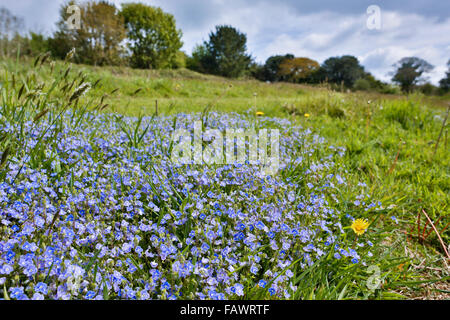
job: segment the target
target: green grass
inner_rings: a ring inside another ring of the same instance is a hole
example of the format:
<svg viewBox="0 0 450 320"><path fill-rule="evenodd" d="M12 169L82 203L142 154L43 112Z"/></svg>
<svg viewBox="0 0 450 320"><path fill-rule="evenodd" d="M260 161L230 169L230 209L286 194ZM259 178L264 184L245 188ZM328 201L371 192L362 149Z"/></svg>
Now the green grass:
<svg viewBox="0 0 450 320"><path fill-rule="evenodd" d="M375 235L384 244L374 256L380 256L380 267L385 280L382 290L376 294L381 298L428 297L440 298L449 296L449 287L447 283L449 275L448 261L434 231L425 239L420 238L421 230L418 224L418 213L425 210L436 223L436 228L441 231L449 221L449 190L450 155L448 151L447 124L435 155L434 150L449 101L448 97L430 98L421 95L399 96L360 92L339 93L331 91L326 88L282 83L271 84L250 80L231 80L199 74L188 70L138 70L110 67L103 68L73 65L68 81L75 79L80 71L87 74L87 81L94 82L101 78L100 83L83 98L84 103L109 95L104 99L108 105L104 112L112 111L126 115L153 115L157 105L159 114L201 112L208 106L215 111L240 113L262 111L267 117L285 117L324 137L333 145L346 147L347 151L342 161L354 181L366 181L371 198L380 200L389 210L387 215L381 215L374 228ZM303 288L303 297L332 299L345 297L348 285L355 278L346 276L348 270L342 270L341 282L329 285L323 269L306 271L298 276L314 280L317 286ZM17 73L24 75L32 69L32 61L24 61L18 66L14 61L3 61L3 68L11 71L18 67ZM51 80L50 66L46 64L38 71L31 71L37 82ZM446 244L450 244L450 228L440 234ZM350 195L354 190L342 190L345 196ZM391 215L398 217L398 225L391 220ZM421 215L421 227L425 225L424 215ZM63 95L56 91L55 95L63 100ZM3 71L0 76L0 81L5 81Z"/></svg>

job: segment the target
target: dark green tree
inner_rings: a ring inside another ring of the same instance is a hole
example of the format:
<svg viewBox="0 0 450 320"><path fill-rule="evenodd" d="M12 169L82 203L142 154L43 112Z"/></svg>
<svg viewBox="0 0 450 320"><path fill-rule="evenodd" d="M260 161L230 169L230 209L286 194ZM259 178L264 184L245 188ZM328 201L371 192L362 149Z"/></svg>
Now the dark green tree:
<svg viewBox="0 0 450 320"><path fill-rule="evenodd" d="M209 41L198 47L194 54L197 55L202 68L205 72L219 75L227 77L234 78L241 76L249 70L252 62L252 58L247 52L247 36L231 26L222 25L220 26L216 26L215 32L211 32L209 36Z"/></svg>
<svg viewBox="0 0 450 320"><path fill-rule="evenodd" d="M129 3L123 4L121 15L124 19L127 30L127 34L129 43L129 48L132 54L131 61L132 66L139 68L151 68L155 69L172 67L177 64L178 53L183 44L181 40L182 32L176 26L176 22L174 16L164 12L161 8L154 7L139 3Z"/></svg>
<svg viewBox="0 0 450 320"><path fill-rule="evenodd" d="M449 59L447 63L448 69L448 70L446 73L446 77L440 80L439 83L441 90L445 91L443 92L448 92L450 88L450 61Z"/></svg>
<svg viewBox="0 0 450 320"><path fill-rule="evenodd" d="M256 62L252 62L249 68L249 72L247 73L253 78L262 81L267 81L265 78L264 69L264 65Z"/></svg>
<svg viewBox="0 0 450 320"><path fill-rule="evenodd" d="M387 84L386 84L379 80L374 77L371 73L367 72L366 72L363 77L356 80L353 86L353 89L357 90L368 91L372 91L383 92L388 88Z"/></svg>
<svg viewBox="0 0 450 320"><path fill-rule="evenodd" d="M203 73L213 73L215 66L214 58L209 53L207 48L205 44L201 44L203 45L198 45L193 49L192 56L188 58L186 64L188 69Z"/></svg>
<svg viewBox="0 0 450 320"><path fill-rule="evenodd" d="M408 93L412 91L415 85L424 80L423 74L431 71L434 67L426 61L420 58L416 57L405 57L392 66L396 68L393 75L392 81L399 84L402 91Z"/></svg>
<svg viewBox="0 0 450 320"><path fill-rule="evenodd" d="M73 0L61 5L59 11L59 19L56 25L56 30L53 34L48 40L49 49L51 53L55 58L64 59L69 51L73 48L77 48L77 34L76 30L68 28L67 23L70 15L67 11L68 7L76 4Z"/></svg>
<svg viewBox="0 0 450 320"><path fill-rule="evenodd" d="M340 57L332 57L324 61L320 72L324 72L327 81L333 83L339 84L343 83L347 87L351 88L357 79L364 77L364 67L360 65L359 61L356 57L347 55Z"/></svg>
<svg viewBox="0 0 450 320"><path fill-rule="evenodd" d="M327 74L324 68L321 65L321 67L314 71L308 78L306 82L308 83L315 84L320 84L327 81Z"/></svg>
<svg viewBox="0 0 450 320"><path fill-rule="evenodd" d="M35 56L39 55L39 54L47 52L49 49L48 39L42 34L36 33L34 32L30 32L29 37L30 35L29 41L29 45L30 55Z"/></svg>

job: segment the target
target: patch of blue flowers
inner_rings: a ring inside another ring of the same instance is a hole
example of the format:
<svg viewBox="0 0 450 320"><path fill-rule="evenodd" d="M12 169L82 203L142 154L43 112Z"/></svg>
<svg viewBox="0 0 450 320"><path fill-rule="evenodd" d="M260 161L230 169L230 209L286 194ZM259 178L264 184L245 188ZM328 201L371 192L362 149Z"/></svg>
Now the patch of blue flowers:
<svg viewBox="0 0 450 320"><path fill-rule="evenodd" d="M0 184L0 284L9 299L227 299L248 297L256 290L265 290L267 297L289 299L296 291L295 274L327 256L344 264L364 263L364 258L358 250L369 245L361 242L354 248L342 242L344 231L342 224L342 199L338 189L346 188L345 169L336 165L336 160L343 156L345 149L329 146L323 139L285 119L265 118L253 119L247 115L210 113L204 123L206 128L216 128L224 132L226 128L280 128L280 169L276 176L263 176L259 167L246 164L212 166L200 165L175 165L170 161L171 134L175 128L193 129L193 125L202 115L190 114L153 118L145 117L136 132L142 133L142 139L134 139L131 133L138 119L106 114L95 115L73 126L69 120L56 140L42 141L48 162L36 165L31 158L12 158L5 178ZM380 206L370 202L363 191L361 196L350 201L362 211ZM24 125L24 130L29 130L29 141L24 145L31 150L37 142L32 140L43 127L35 127L31 122Z"/></svg>

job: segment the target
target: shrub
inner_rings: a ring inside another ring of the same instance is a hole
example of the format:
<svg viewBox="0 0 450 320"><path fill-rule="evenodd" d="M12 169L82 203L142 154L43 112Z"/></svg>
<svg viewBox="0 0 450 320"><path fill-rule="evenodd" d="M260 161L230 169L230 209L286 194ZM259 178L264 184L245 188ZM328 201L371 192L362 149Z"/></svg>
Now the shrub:
<svg viewBox="0 0 450 320"><path fill-rule="evenodd" d="M371 89L371 85L369 81L366 79L363 78L356 80L353 86L353 89L358 90L365 91L369 91L367 90Z"/></svg>

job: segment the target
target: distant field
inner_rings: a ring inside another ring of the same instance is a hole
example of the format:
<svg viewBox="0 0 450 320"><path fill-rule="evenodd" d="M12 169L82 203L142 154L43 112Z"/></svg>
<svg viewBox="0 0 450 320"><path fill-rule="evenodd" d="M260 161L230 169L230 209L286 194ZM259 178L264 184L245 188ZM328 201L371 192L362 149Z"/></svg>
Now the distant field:
<svg viewBox="0 0 450 320"><path fill-rule="evenodd" d="M285 83L265 83L255 80L231 80L214 76L200 74L186 69L178 70L136 70L128 68L116 68L112 67L100 68L85 66L83 68L93 79L102 78L101 87L92 94L99 96L116 88L120 88L119 93L111 98L111 109L126 114L150 114L154 112L155 101L158 100L159 111L164 113L193 112L202 111L205 106L212 105L214 110L225 112L231 111L242 112L252 108L266 113L267 116L286 116L282 106L298 107L300 111L318 115L324 112L327 104L340 104L344 98L343 108L358 108L357 104L364 104L369 100L375 101L406 100L405 96L385 95L361 92L349 94L343 94L331 92L324 88ZM423 96L416 96L412 100L430 107L445 108L450 100L450 96L439 98L431 98ZM143 88L138 94L132 95L138 88Z"/></svg>
<svg viewBox="0 0 450 320"><path fill-rule="evenodd" d="M429 225L423 214L417 215L424 210L431 218L447 247L450 242L449 216L450 182L450 154L448 150L448 124L443 130L439 145L435 152L436 143L450 99L446 97L426 97L421 95L399 96L362 92L341 93L318 87L281 83L270 84L251 80L231 80L199 74L188 70L171 70L149 71L110 67L104 68L72 65L67 81L78 79L80 71L85 72L87 82L95 83L98 78L102 81L79 100L88 105L92 99L99 99L106 94L104 102L109 105L102 111L107 115L112 112L131 117L146 116L145 121L155 114L173 116L182 113L201 113L206 109L220 114L234 112L245 118L257 119L256 112L264 112L260 119L267 127L273 118L288 119L292 124L286 128L286 134L295 135L295 125L325 138L327 144L347 150L336 161L335 173L342 169L348 184L340 193L346 199L355 199L358 185L365 182L367 196L382 203L383 209L377 213L374 236L378 245L375 255L380 254L379 264L385 281L380 294L365 293L355 284L353 290L341 285L336 277L329 287L316 284L317 291L307 289L294 298L422 298L449 298L449 267L441 243ZM48 90L53 78L48 64L33 70L32 61L23 61L18 65L11 61L4 61L0 68L11 71L17 70L18 82L30 74L46 84L43 91ZM355 279L365 279L370 275L360 270L347 279L354 284ZM359 210L346 200L346 209L335 207L356 215ZM136 141L126 155L134 159L136 150L142 150ZM110 118L105 124L117 135L121 132L112 123ZM265 297L263 292L250 291L246 297ZM311 156L316 162L327 152L323 150ZM135 118L127 118L126 126L132 131ZM11 81L2 70L0 76L0 82ZM111 139L118 143L127 138L112 135ZM150 138L145 138L145 146L153 146ZM58 62L56 68L63 72L62 62ZM312 278L317 279L324 275L313 274ZM97 122L96 127L101 133L102 127ZM89 132L89 127L84 123L83 128ZM16 84L15 95L20 86ZM304 274L295 274L301 279ZM152 124L152 130L159 127ZM349 270L343 267L343 274Z"/></svg>
<svg viewBox="0 0 450 320"><path fill-rule="evenodd" d="M156 99L158 103L158 111L166 114L182 112L196 112L201 111L208 105L212 105L212 110L227 112L231 111L242 112L255 108L269 116L285 116L290 114L282 107L297 108L300 113L304 111L317 116L326 113L327 106L338 106L347 112L346 116L351 117L358 109L365 113L367 100L377 104L384 101L408 101L404 95L385 95L367 92L344 93L332 92L323 87L317 87L286 83L266 83L254 80L234 80L208 75L201 74L187 69L173 70L139 70L122 67L100 67L73 65L72 77L80 71L84 71L91 82L101 79L100 85L94 90L90 91L89 96L99 97L119 87L119 91L109 97L110 110L129 115L154 114ZM409 99L427 107L445 110L450 100L450 94L442 97L429 97L422 95L415 95ZM31 67L33 61L23 61L18 68L26 70ZM45 65L39 75L49 79L49 67ZM10 66L14 62L6 61ZM138 89L142 90L135 94Z"/></svg>

